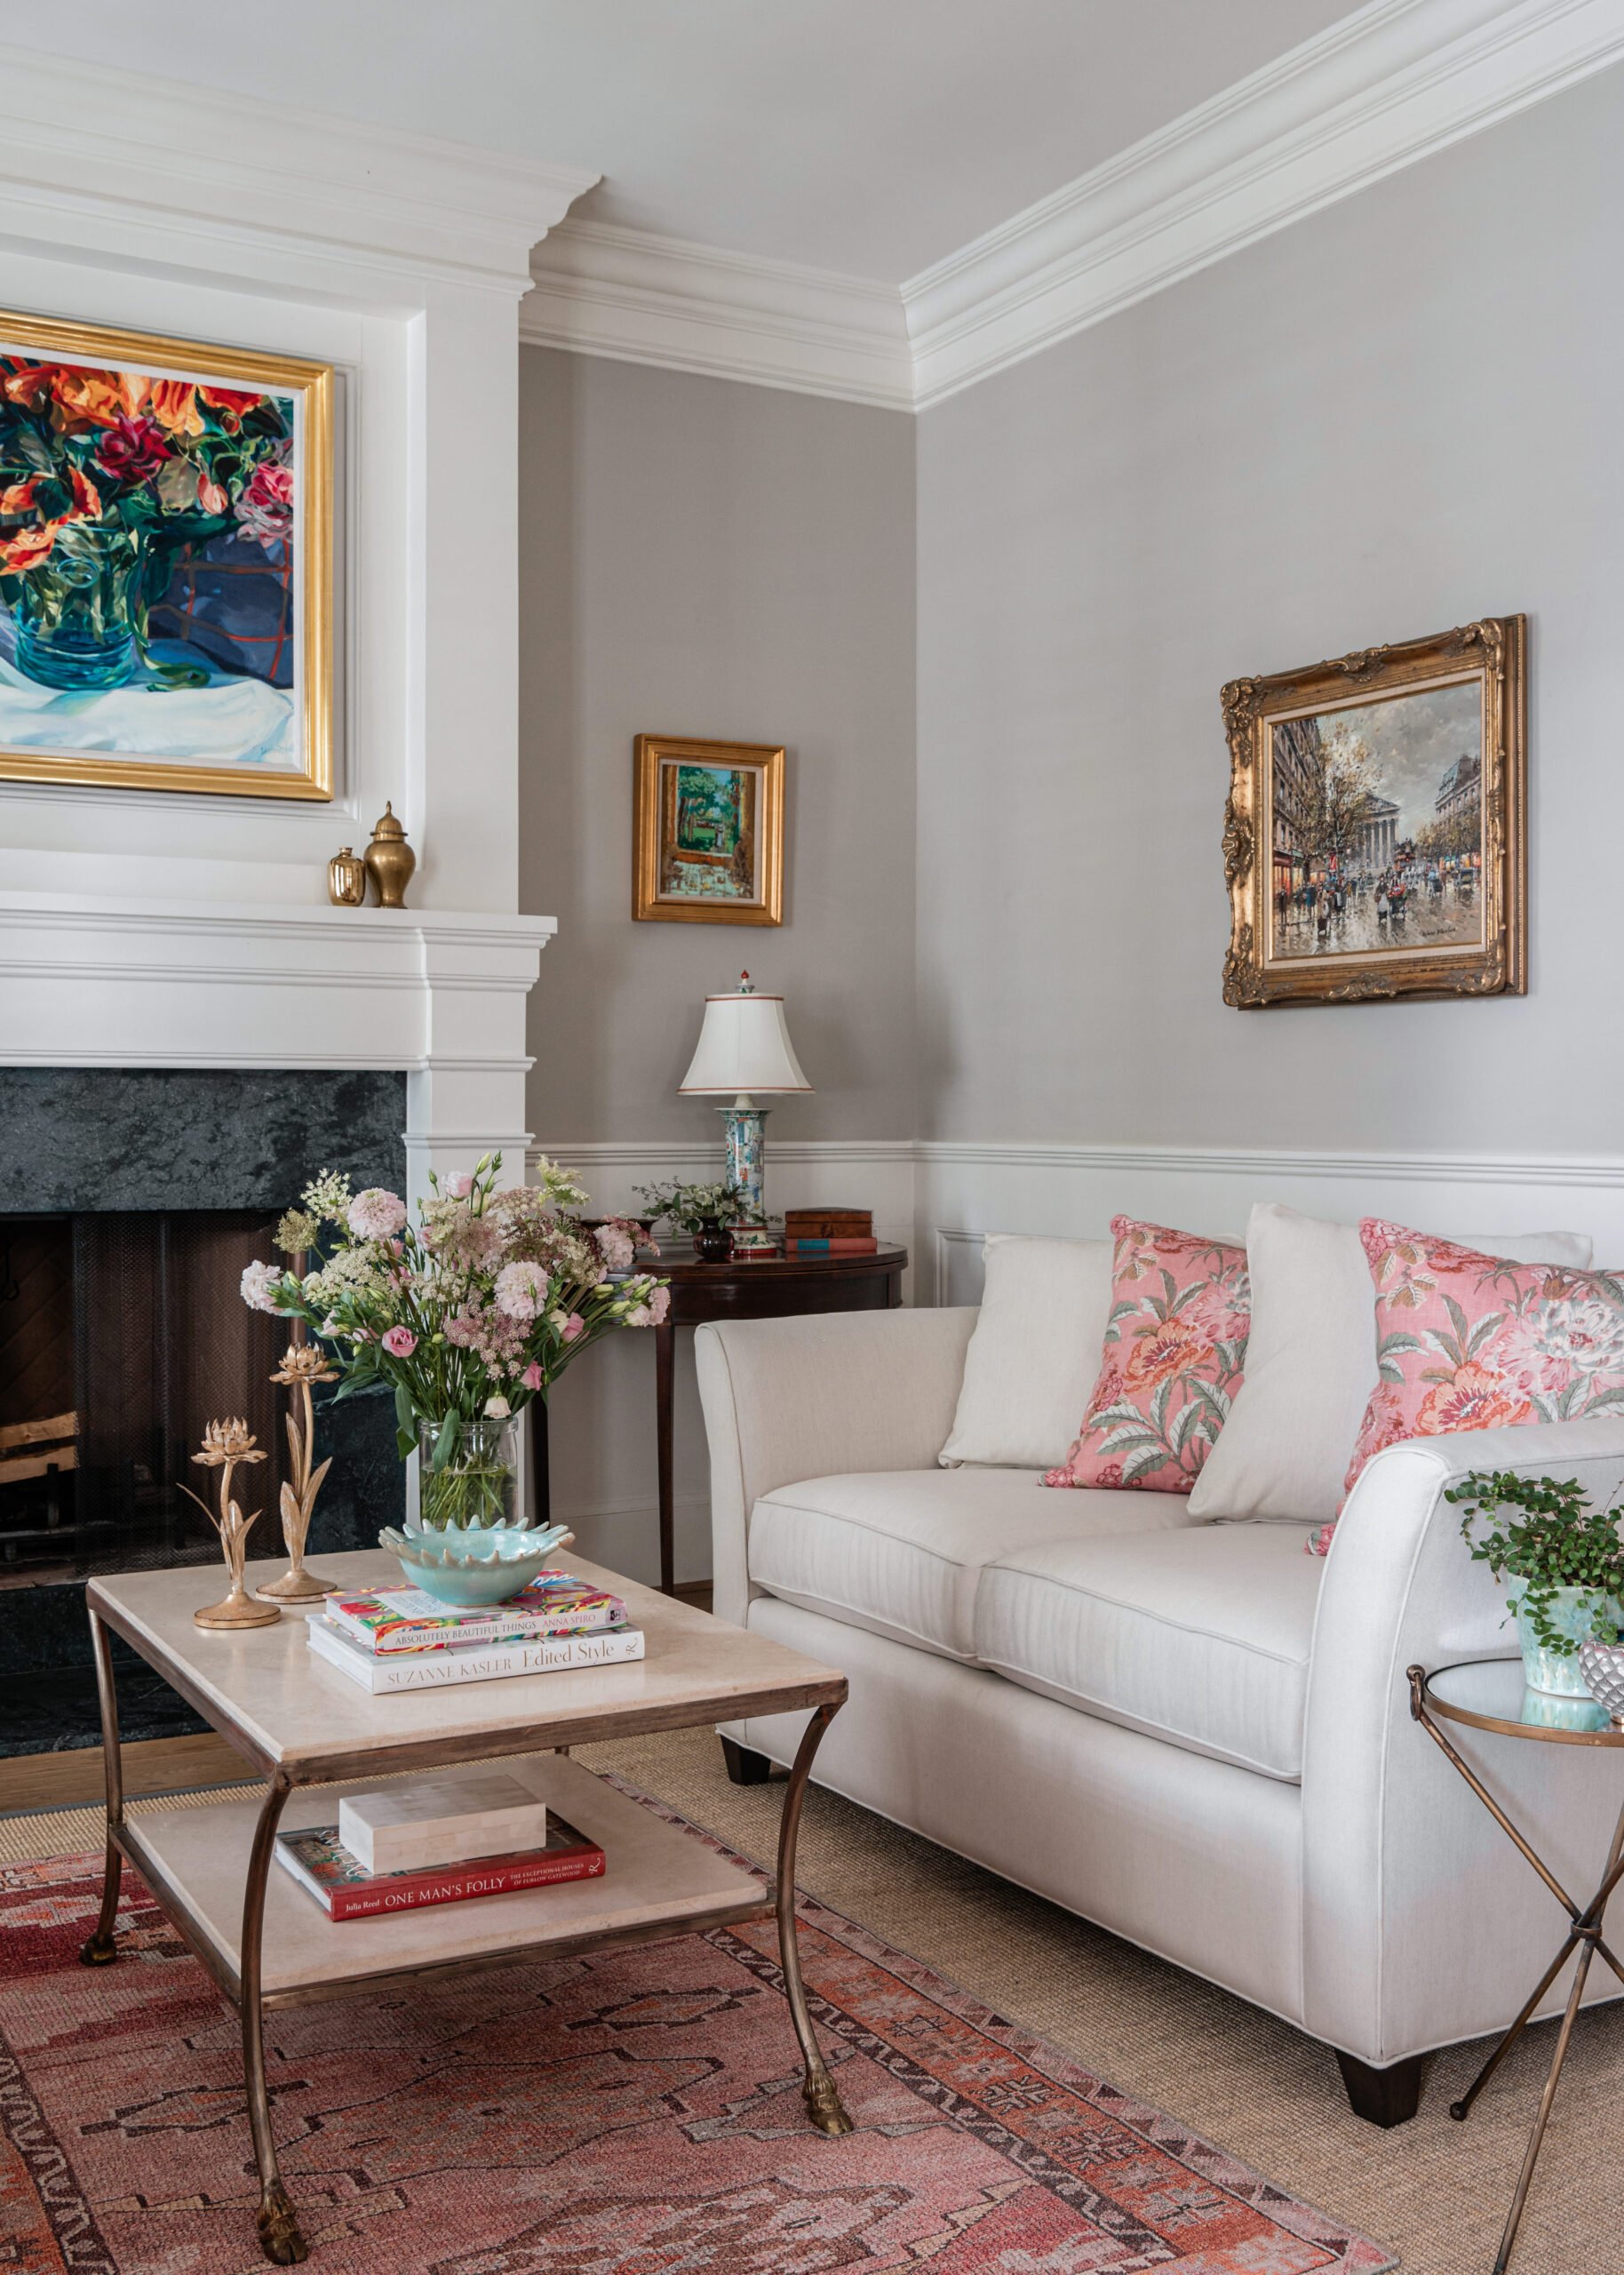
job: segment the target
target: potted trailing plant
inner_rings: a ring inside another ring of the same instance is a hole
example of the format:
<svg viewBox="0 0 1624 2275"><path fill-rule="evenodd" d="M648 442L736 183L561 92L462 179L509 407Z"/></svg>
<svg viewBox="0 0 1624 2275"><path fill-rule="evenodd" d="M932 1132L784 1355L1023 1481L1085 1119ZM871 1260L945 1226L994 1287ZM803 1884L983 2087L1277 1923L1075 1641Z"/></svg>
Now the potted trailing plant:
<svg viewBox="0 0 1624 2275"><path fill-rule="evenodd" d="M665 1220L691 1237L697 1257L703 1262L727 1262L731 1255L731 1228L744 1215L747 1198L744 1187L725 1181L709 1184L685 1185L679 1182L635 1188L647 1204L652 1224Z"/></svg>
<svg viewBox="0 0 1624 2275"><path fill-rule="evenodd" d="M497 1189L500 1153L484 1157L473 1174L430 1180L433 1192L414 1225L401 1197L379 1187L352 1195L347 1180L327 1173L313 1181L277 1228L276 1244L284 1254L306 1256L304 1274L256 1262L243 1273L242 1296L251 1306L306 1321L343 1377L338 1399L376 1389L393 1393L401 1458L419 1451L419 1523L427 1529L492 1528L512 1522L516 1475L511 1418L540 1396L584 1349L620 1328L657 1324L666 1313L669 1289L652 1276L631 1272L638 1227L617 1218L601 1219L589 1236L561 1212L586 1200L572 1173L543 1160L536 1185Z"/></svg>
<svg viewBox="0 0 1624 2275"><path fill-rule="evenodd" d="M1496 1578L1509 1580L1508 1610L1515 1616L1528 1685L1535 1690L1571 1698L1588 1696L1578 1659L1579 1644L1593 1638L1612 1643L1624 1626L1624 1551L1613 1507L1593 1509L1578 1481L1534 1480L1511 1473L1473 1473L1445 1491L1445 1498L1464 1510L1461 1529L1475 1560L1487 1561ZM1474 1526L1478 1517L1492 1518L1503 1509L1522 1513L1511 1522L1474 1539Z"/></svg>

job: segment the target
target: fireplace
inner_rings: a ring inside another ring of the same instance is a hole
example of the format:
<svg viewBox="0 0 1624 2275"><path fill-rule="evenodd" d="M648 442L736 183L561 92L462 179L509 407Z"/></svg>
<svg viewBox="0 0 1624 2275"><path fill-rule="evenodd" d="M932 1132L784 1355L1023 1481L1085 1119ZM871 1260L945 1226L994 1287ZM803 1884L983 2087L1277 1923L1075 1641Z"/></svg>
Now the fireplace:
<svg viewBox="0 0 1624 2275"><path fill-rule="evenodd" d="M269 1457L244 1476L259 1517L250 1553L280 1553L279 1489L286 1472L285 1396L268 1378L289 1337L288 1324L243 1305L237 1283L248 1261L274 1258L274 1225L311 1175L332 1168L363 1184L405 1185L402 1075L0 1068L0 1184L10 1207L0 1218L0 1755L66 1749L100 1742L83 1587L96 1571L219 1562L213 1528L183 1488L207 1495L211 1475L190 1462L209 1418L241 1414ZM331 1386L316 1392L316 1460L332 1457L309 1537L310 1555L374 1545L379 1528L404 1513L392 1405L378 1396L334 1402ZM144 1673L123 1704L127 1737L180 1735L206 1727L166 1685ZM219 1591L200 1572L199 1602Z"/></svg>

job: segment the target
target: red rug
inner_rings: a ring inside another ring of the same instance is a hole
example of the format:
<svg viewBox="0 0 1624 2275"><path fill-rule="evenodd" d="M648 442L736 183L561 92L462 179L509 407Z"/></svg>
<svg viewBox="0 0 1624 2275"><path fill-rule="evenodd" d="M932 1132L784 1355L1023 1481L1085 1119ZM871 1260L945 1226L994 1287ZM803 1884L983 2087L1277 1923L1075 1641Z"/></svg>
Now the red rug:
<svg viewBox="0 0 1624 2275"><path fill-rule="evenodd" d="M803 1899L802 1959L821 2038L856 2132L830 2140L808 2128L799 2100L800 2068L769 1923L527 1967L402 1996L278 2012L267 2021L267 2061L283 2168L321 2275L816 2275L837 2269L957 2275L1117 2275L1172 2266L1187 2275L1288 2275L1327 2268L1373 2275L1397 2263L1157 2111L1138 2103L839 1914ZM87 1971L76 1956L96 1912L100 1860L76 1857L0 1869L0 2267L9 2275L259 2275L254 2182L235 2024L141 1886L126 1874L119 1964Z"/></svg>

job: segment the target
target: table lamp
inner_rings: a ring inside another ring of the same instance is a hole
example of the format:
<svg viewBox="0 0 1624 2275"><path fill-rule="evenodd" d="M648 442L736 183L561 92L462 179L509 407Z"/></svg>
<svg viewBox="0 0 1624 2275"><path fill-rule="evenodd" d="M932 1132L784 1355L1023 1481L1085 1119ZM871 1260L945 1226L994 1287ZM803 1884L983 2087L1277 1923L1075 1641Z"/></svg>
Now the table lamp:
<svg viewBox="0 0 1624 2275"><path fill-rule="evenodd" d="M785 1025L782 996L757 994L746 970L734 992L707 997L700 1037L691 1063L680 1087L680 1094L732 1095L732 1104L717 1109L725 1115L726 1178L744 1191L747 1215L763 1221L763 1145L767 1111L753 1105L752 1092L809 1092L811 1089L798 1062Z"/></svg>

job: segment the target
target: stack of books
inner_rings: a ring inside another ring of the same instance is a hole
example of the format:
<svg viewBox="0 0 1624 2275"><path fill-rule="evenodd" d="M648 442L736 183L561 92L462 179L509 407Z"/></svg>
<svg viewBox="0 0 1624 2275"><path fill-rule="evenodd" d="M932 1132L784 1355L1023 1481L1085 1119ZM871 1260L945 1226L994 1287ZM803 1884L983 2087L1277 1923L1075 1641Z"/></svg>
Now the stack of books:
<svg viewBox="0 0 1624 2275"><path fill-rule="evenodd" d="M515 1776L486 1770L446 1779L413 1781L342 1798L336 1824L279 1832L275 1852L278 1861L336 1923L601 1875L605 1869L604 1851L539 1800Z"/></svg>
<svg viewBox="0 0 1624 2275"><path fill-rule="evenodd" d="M879 1243L873 1234L872 1212L866 1209L808 1209L784 1211L785 1243L787 1255L852 1255L876 1254Z"/></svg>
<svg viewBox="0 0 1624 2275"><path fill-rule="evenodd" d="M509 1601L489 1608L457 1610L413 1586L328 1600L306 1618L307 1644L314 1653L375 1695L429 1689L498 1678L638 1660L645 1655L643 1632L628 1623L625 1601L564 1573L545 1571Z"/></svg>

